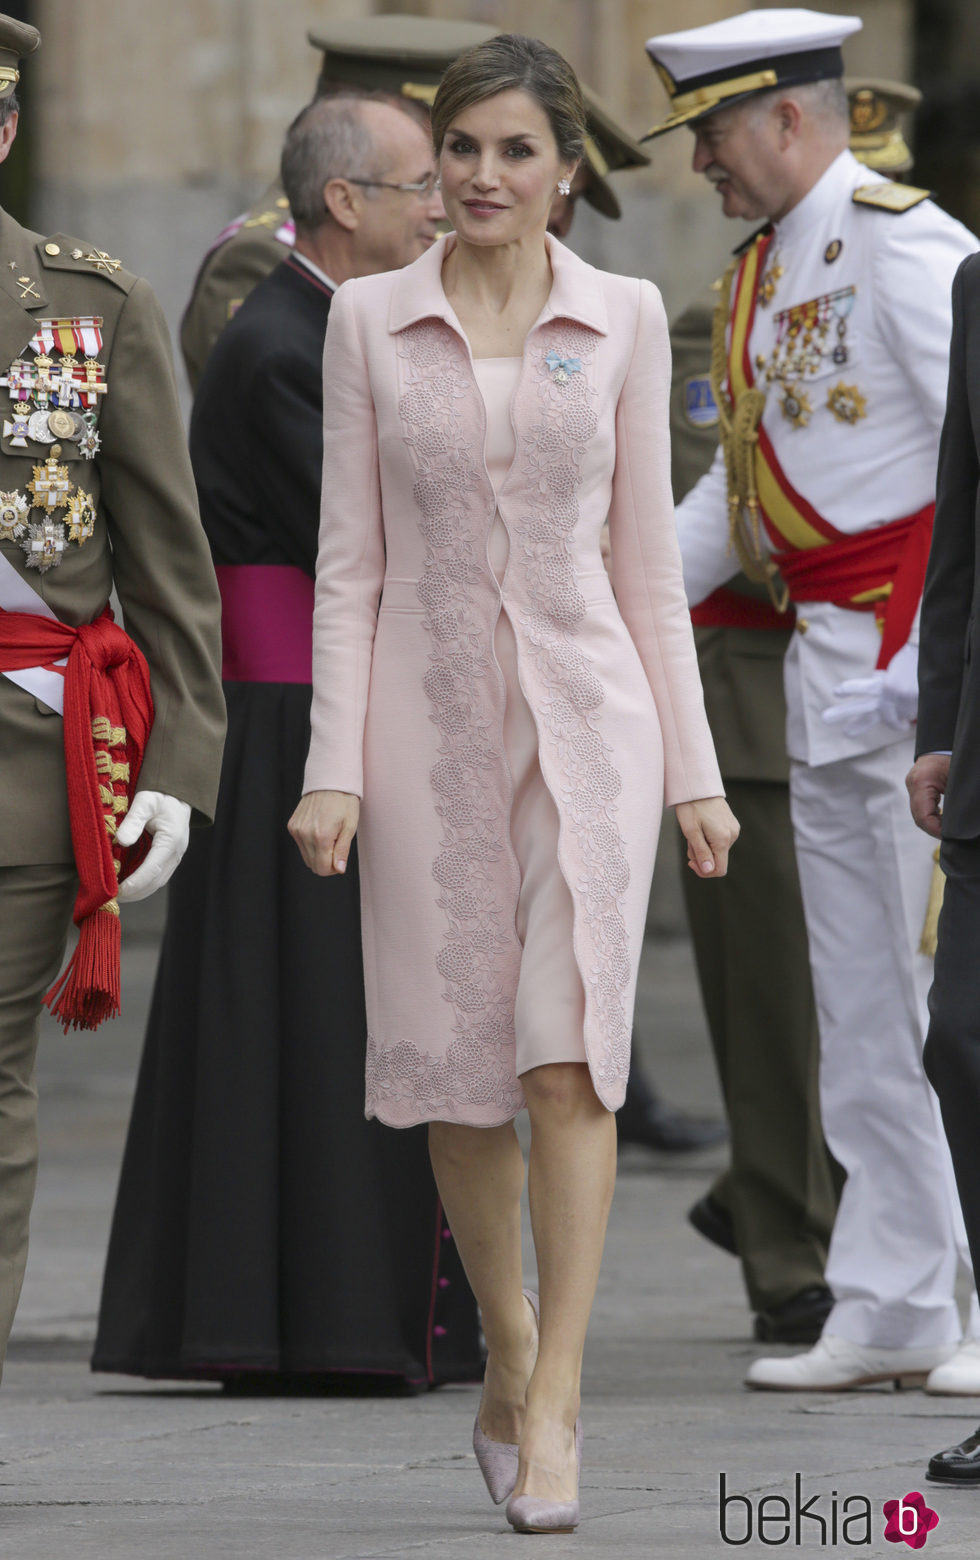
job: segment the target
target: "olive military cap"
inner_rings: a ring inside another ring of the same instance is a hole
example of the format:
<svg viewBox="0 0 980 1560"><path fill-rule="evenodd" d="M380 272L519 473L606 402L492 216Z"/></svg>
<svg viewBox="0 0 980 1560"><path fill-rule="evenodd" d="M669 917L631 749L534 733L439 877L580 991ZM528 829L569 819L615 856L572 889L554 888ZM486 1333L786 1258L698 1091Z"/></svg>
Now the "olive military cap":
<svg viewBox="0 0 980 1560"><path fill-rule="evenodd" d="M588 119L588 130L584 150L584 158L590 177L582 195L601 215L616 220L622 215L619 200L605 177L620 168L646 166L650 161L648 154L617 122L608 108L591 88L581 83Z"/></svg>
<svg viewBox="0 0 980 1560"><path fill-rule="evenodd" d="M310 43L324 53L320 85L343 86L382 91L432 104L440 78L453 59L467 48L496 36L500 29L469 22L405 15L377 15L369 17L326 22L306 33Z"/></svg>
<svg viewBox="0 0 980 1560"><path fill-rule="evenodd" d="M20 78L19 61L33 54L40 45L40 35L36 28L7 15L0 13L0 98L8 96L15 88Z"/></svg>
<svg viewBox="0 0 980 1560"><path fill-rule="evenodd" d="M858 160L874 170L890 175L908 172L912 166L913 158L899 123L900 115L917 107L922 98L921 91L908 84L877 78L846 79L845 83L850 109L850 149Z"/></svg>

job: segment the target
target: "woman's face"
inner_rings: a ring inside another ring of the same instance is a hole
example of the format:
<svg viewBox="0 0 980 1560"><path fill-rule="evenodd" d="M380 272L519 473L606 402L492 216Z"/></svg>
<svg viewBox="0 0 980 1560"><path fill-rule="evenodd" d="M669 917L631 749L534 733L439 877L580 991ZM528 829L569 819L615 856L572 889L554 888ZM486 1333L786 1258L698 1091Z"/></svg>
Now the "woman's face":
<svg viewBox="0 0 980 1560"><path fill-rule="evenodd" d="M532 97L520 89L508 89L467 108L448 126L438 160L443 201L450 222L462 241L487 246L516 242L536 231L544 232L559 178L573 174L575 162L561 159L546 112Z"/></svg>

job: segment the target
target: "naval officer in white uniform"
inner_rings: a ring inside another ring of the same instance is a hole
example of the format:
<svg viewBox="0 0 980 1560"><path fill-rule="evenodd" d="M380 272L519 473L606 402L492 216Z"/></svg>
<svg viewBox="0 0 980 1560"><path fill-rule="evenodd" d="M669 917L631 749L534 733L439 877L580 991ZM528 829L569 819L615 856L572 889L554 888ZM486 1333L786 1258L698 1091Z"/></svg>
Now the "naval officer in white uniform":
<svg viewBox="0 0 980 1560"><path fill-rule="evenodd" d="M860 19L776 8L649 40L647 48L671 98L671 114L650 136L687 124L695 134L694 168L713 182L727 216L766 221L725 277L712 371L722 406L722 444L713 466L677 511L689 600L694 606L731 576L736 558L786 600L772 561L777 559L797 609L797 627L785 662L792 811L821 1033L821 1103L827 1142L848 1173L825 1270L836 1300L819 1342L804 1355L755 1361L747 1384L778 1389L840 1389L886 1379L924 1382L935 1391L980 1390L976 1351L957 1352L962 1330L953 1294L957 1255L966 1246L934 1097L920 1066L931 964L918 950L932 872L932 846L910 823L904 786L916 707L917 611L928 547L947 375L952 277L976 238L919 192L874 176L850 154L841 44Z"/></svg>

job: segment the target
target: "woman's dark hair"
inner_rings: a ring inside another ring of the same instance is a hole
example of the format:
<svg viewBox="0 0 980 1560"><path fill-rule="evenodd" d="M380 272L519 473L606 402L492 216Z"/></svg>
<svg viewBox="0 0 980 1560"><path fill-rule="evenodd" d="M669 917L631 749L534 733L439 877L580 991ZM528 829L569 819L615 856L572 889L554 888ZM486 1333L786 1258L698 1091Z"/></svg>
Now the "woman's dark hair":
<svg viewBox="0 0 980 1560"><path fill-rule="evenodd" d="M517 34L503 34L465 50L450 63L441 80L431 112L433 141L437 154L452 122L461 112L477 103L507 90L518 89L528 94L547 115L562 161L571 161L581 157L587 129L586 111L579 83L573 69L559 53L539 40Z"/></svg>

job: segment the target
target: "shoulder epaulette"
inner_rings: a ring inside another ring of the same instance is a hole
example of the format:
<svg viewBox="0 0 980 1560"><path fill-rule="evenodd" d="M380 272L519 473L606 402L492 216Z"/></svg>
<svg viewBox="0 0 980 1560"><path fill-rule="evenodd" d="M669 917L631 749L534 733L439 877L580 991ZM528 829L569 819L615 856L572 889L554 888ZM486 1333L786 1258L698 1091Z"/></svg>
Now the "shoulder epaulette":
<svg viewBox="0 0 980 1560"><path fill-rule="evenodd" d="M909 185L887 181L877 182L857 188L852 195L852 203L897 214L904 213L931 197L931 191Z"/></svg>
<svg viewBox="0 0 980 1560"><path fill-rule="evenodd" d="M290 216L289 203L287 198L279 197L272 208L253 207L242 223L242 229L265 228L274 233Z"/></svg>
<svg viewBox="0 0 980 1560"><path fill-rule="evenodd" d="M732 254L737 257L743 255L759 238L768 234L772 229L772 224L768 222L746 238L737 246L733 249Z"/></svg>
<svg viewBox="0 0 980 1560"><path fill-rule="evenodd" d="M123 291L129 293L137 277L123 268L121 261L100 248L63 234L57 234L37 242L36 248L41 263L47 270L58 270L100 276L112 282Z"/></svg>

